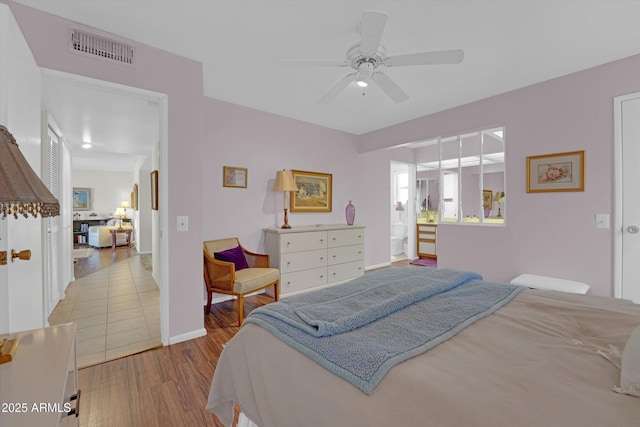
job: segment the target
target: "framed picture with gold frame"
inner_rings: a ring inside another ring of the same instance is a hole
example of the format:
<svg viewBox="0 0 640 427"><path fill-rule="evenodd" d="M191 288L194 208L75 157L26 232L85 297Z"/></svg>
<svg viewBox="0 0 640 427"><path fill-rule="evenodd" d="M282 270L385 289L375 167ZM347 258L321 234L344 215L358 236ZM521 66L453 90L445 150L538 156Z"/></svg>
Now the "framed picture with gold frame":
<svg viewBox="0 0 640 427"><path fill-rule="evenodd" d="M527 193L544 192L561 192L584 191L584 151L575 151L562 153L534 156L527 156Z"/></svg>
<svg viewBox="0 0 640 427"><path fill-rule="evenodd" d="M332 212L332 174L294 170L292 171L294 182L297 188L295 192L290 192L290 212Z"/></svg>
<svg viewBox="0 0 640 427"><path fill-rule="evenodd" d="M133 190L131 194L131 205L132 209L137 210L138 210L138 185L137 183L133 185Z"/></svg>
<svg viewBox="0 0 640 427"><path fill-rule="evenodd" d="M483 208L491 210L492 208L493 194L492 190L482 190L482 200Z"/></svg>
<svg viewBox="0 0 640 427"><path fill-rule="evenodd" d="M151 172L151 206L152 210L158 210L158 170L155 170Z"/></svg>
<svg viewBox="0 0 640 427"><path fill-rule="evenodd" d="M223 187L247 188L248 173L248 169L239 167L227 166L223 166Z"/></svg>

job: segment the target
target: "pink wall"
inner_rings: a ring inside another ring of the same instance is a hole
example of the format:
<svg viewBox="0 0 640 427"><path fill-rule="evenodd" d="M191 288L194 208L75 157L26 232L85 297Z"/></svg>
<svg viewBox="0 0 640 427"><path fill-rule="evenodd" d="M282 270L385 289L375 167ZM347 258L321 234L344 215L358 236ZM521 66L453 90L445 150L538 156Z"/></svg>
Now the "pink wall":
<svg viewBox="0 0 640 427"><path fill-rule="evenodd" d="M168 145L166 155L167 170L160 168L160 192L169 196L164 200L160 198L161 226L167 249L162 255L162 265L166 267L168 288L169 320L168 337L188 336L197 331L203 331L202 302L202 269L201 258L202 214L202 178L203 108L203 81L201 64L134 41L137 56L135 67L122 66L67 52L68 29L70 21L10 2L10 7L20 27L39 66L79 75L167 94L168 98ZM189 215L189 231L178 233L175 226L177 215ZM166 186L166 194L161 190Z"/></svg>
<svg viewBox="0 0 640 427"><path fill-rule="evenodd" d="M263 228L283 225L283 194L272 190L277 169L293 169L332 174L333 188L333 211L329 213L289 213L289 223L294 226L321 224L345 223L344 209L350 199L357 208L356 223L362 223L364 217L359 206L367 195L361 185L361 175L357 167L357 137L353 135L272 114L205 97L205 114L206 119L205 140L202 156L204 162L202 179L204 216L203 225L204 240L227 237L238 237L245 247L251 250L264 250L264 239ZM248 168L248 185L246 189L222 187L223 165Z"/></svg>
<svg viewBox="0 0 640 427"><path fill-rule="evenodd" d="M422 139L460 134L472 130L499 125L506 125L506 155L508 223L506 227L479 227L440 224L438 232L438 266L475 270L481 273L489 280L504 282L524 272L582 281L591 286L590 294L613 295L613 236L611 230L596 230L594 216L597 212L613 215L613 97L640 91L640 55L628 58L390 127L360 137L360 152L366 152ZM585 192L526 194L526 156L572 151L585 149Z"/></svg>

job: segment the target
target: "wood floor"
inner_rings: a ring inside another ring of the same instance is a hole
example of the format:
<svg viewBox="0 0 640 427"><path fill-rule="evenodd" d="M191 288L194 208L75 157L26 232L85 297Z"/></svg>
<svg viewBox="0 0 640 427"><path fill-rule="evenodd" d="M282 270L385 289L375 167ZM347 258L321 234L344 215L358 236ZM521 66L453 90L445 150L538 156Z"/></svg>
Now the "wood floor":
<svg viewBox="0 0 640 427"><path fill-rule="evenodd" d="M174 427L223 426L214 415L205 410L210 385L222 347L238 331L235 300L212 305L211 313L205 316L206 336L165 347L155 349L124 358L79 370L79 385L81 392L80 426L113 426L124 427L169 426ZM247 314L256 307L274 301L267 294L245 298L245 310ZM408 262L400 262L393 266L409 266Z"/></svg>
<svg viewBox="0 0 640 427"><path fill-rule="evenodd" d="M129 248L125 246L118 246L114 251L111 247L103 248L94 248L94 254L87 258L79 258L74 264L74 273L75 279L79 279L97 271L101 270L108 267L117 262L125 260L139 255L135 247Z"/></svg>
<svg viewBox="0 0 640 427"><path fill-rule="evenodd" d="M211 314L205 316L206 336L181 343L155 349L106 363L79 370L79 387L82 391L80 421L80 426L171 426L175 427L222 426L214 415L205 410L209 389L217 361L223 346L238 330L235 302L230 301L213 305ZM245 298L245 309L247 313L256 307L274 301L271 297L264 294Z"/></svg>

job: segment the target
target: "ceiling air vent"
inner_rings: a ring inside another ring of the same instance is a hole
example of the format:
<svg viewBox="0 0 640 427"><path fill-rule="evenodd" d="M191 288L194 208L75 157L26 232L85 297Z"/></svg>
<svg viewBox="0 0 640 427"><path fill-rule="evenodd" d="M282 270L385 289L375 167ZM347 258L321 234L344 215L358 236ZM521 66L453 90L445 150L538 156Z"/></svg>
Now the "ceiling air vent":
<svg viewBox="0 0 640 427"><path fill-rule="evenodd" d="M134 61L134 47L129 44L92 32L75 28L71 28L69 50L73 52L123 64L133 65Z"/></svg>

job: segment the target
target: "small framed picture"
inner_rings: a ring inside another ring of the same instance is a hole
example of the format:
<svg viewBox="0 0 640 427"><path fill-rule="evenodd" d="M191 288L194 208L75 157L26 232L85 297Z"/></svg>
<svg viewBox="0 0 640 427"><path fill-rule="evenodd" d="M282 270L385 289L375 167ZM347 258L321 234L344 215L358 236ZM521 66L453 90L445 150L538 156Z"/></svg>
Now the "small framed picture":
<svg viewBox="0 0 640 427"><path fill-rule="evenodd" d="M542 192L561 192L584 191L584 151L570 152L527 157L527 193Z"/></svg>
<svg viewBox="0 0 640 427"><path fill-rule="evenodd" d="M81 188L73 187L73 211L84 211L91 210L91 188Z"/></svg>
<svg viewBox="0 0 640 427"><path fill-rule="evenodd" d="M229 166L223 166L223 187L247 188L248 169L244 168Z"/></svg>
<svg viewBox="0 0 640 427"><path fill-rule="evenodd" d="M158 170L153 170L150 175L151 179L151 206L152 210L158 210Z"/></svg>
<svg viewBox="0 0 640 427"><path fill-rule="evenodd" d="M482 192L483 208L491 210L492 208L493 195L493 191L491 190L482 190Z"/></svg>

